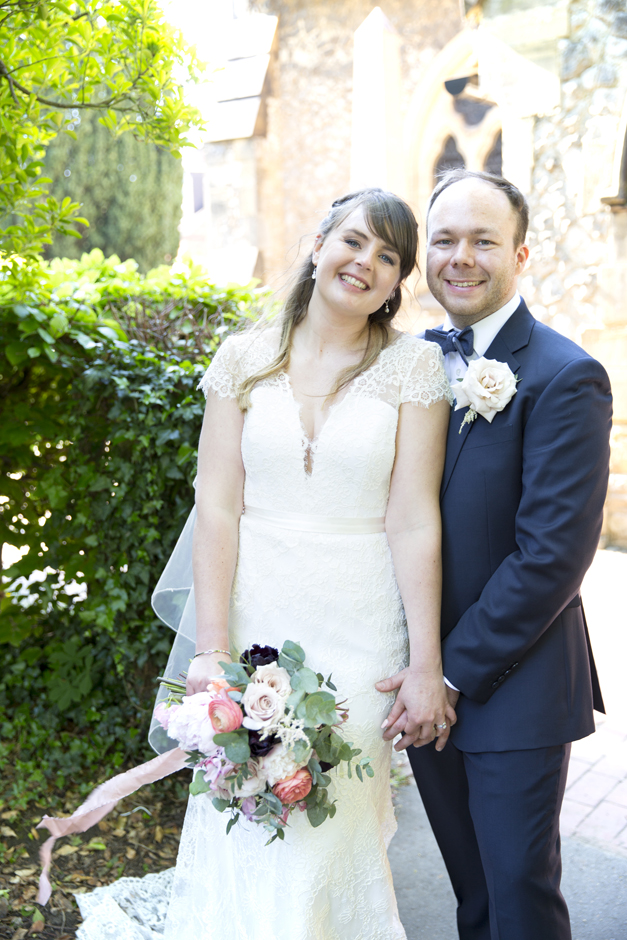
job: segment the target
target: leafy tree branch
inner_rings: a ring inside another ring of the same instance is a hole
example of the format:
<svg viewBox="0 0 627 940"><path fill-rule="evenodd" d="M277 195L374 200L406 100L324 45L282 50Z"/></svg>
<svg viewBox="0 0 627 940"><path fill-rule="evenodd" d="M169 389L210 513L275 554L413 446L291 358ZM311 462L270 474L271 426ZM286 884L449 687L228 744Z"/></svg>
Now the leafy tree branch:
<svg viewBox="0 0 627 940"><path fill-rule="evenodd" d="M127 133L179 155L191 131L202 126L200 113L185 102L180 82L199 79L202 69L193 51L165 20L156 0L52 0L48 3L0 0L0 23L4 37L0 64L0 250L33 261L52 240L53 233L72 234L79 206L69 201L60 205L48 195L48 180L41 175L46 146L60 133L74 135L73 115L83 109L100 115L99 121L115 136Z"/></svg>

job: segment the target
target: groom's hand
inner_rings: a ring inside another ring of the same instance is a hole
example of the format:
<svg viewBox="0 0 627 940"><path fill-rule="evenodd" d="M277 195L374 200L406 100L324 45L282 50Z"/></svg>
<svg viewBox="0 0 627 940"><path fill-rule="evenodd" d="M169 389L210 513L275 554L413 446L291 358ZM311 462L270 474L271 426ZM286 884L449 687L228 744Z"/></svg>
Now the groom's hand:
<svg viewBox="0 0 627 940"><path fill-rule="evenodd" d="M391 740L399 734L404 735L394 748L401 751L412 744L417 747L423 746L438 737L436 750L442 750L447 742L451 725L456 722L456 714L447 693L453 690L448 690L439 673L412 672L408 667L394 676L376 683L377 691L385 693L399 689L396 701L383 725L385 740ZM437 729L441 724L446 727Z"/></svg>

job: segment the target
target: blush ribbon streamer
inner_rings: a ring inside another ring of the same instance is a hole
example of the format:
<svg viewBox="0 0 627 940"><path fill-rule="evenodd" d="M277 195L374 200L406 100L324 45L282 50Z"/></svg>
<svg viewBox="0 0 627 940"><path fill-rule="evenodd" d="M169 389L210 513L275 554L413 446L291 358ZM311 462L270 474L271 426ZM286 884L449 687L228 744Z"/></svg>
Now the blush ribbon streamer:
<svg viewBox="0 0 627 940"><path fill-rule="evenodd" d="M51 863L53 847L57 838L74 833L83 833L98 822L112 810L120 799L128 796L143 786L152 783L184 768L189 757L185 751L177 747L110 779L96 788L87 799L70 817L62 818L45 816L36 828L46 828L52 836L45 842L40 851L40 857L43 868L40 878L37 903L45 905L51 896L52 890L48 875Z"/></svg>

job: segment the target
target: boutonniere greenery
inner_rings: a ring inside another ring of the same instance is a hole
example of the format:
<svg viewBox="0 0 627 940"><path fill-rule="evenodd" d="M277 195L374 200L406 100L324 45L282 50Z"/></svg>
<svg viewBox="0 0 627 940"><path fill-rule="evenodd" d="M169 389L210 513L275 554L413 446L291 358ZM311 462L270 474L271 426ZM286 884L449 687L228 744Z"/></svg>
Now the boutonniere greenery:
<svg viewBox="0 0 627 940"><path fill-rule="evenodd" d="M455 390L457 399L455 411L468 406L468 410L459 429L460 434L465 424L470 424L481 414L490 424L497 413L505 408L517 391L516 385L520 380L512 371L507 363L481 358L470 362L464 378L460 380Z"/></svg>

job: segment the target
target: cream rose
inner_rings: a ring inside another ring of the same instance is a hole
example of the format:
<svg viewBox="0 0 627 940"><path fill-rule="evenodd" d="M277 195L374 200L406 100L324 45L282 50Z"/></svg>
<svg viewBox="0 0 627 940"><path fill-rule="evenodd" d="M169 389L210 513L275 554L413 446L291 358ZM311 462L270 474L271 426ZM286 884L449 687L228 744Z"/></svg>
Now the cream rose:
<svg viewBox="0 0 627 940"><path fill-rule="evenodd" d="M517 380L507 363L482 358L470 362L465 376L462 382L455 386L455 391L457 398L455 411L468 406L491 423L495 415L506 407L517 390L516 386Z"/></svg>
<svg viewBox="0 0 627 940"><path fill-rule="evenodd" d="M278 744L266 755L259 759L260 765L269 785L273 787L276 783L294 775L300 768L306 765L311 755L311 749L308 753L306 759L300 762L294 761L291 751L286 748L283 744Z"/></svg>
<svg viewBox="0 0 627 940"><path fill-rule="evenodd" d="M250 730L257 730L268 729L275 726L283 716L285 712L285 698L271 686L264 682L251 682L246 688L242 700L247 717L243 719L243 726Z"/></svg>
<svg viewBox="0 0 627 940"><path fill-rule="evenodd" d="M275 661L266 665L262 665L257 668L253 676L254 683L264 683L275 690L282 698L287 699L292 691L289 672L284 668L279 666Z"/></svg>
<svg viewBox="0 0 627 940"><path fill-rule="evenodd" d="M242 781L242 787L235 787L234 795L240 798L248 798L256 795L264 791L266 787L267 778L263 768L251 760L248 764L248 769L251 775Z"/></svg>

